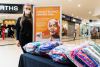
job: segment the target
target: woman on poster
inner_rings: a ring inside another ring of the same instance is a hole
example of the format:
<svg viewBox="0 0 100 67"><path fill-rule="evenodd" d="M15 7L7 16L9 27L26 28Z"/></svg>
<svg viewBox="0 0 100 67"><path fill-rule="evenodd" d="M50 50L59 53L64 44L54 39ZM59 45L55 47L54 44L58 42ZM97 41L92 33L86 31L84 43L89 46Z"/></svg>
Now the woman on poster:
<svg viewBox="0 0 100 67"><path fill-rule="evenodd" d="M59 22L55 19L50 19L48 23L48 29L50 33L50 41L56 40L60 40L60 34L59 36L60 32L60 27Z"/></svg>

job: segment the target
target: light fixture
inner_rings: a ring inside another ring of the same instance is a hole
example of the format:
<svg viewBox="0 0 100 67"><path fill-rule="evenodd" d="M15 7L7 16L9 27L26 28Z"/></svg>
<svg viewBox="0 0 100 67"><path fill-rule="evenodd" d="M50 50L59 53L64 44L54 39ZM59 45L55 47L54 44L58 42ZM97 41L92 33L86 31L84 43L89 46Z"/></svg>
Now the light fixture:
<svg viewBox="0 0 100 67"><path fill-rule="evenodd" d="M79 5L78 3L77 7L81 7L80 3Z"/></svg>
<svg viewBox="0 0 100 67"><path fill-rule="evenodd" d="M79 18L77 15L76 18Z"/></svg>
<svg viewBox="0 0 100 67"><path fill-rule="evenodd" d="M87 13L91 14L93 12L90 11Z"/></svg>
<svg viewBox="0 0 100 67"><path fill-rule="evenodd" d="M75 14L71 14L72 18L74 15Z"/></svg>
<svg viewBox="0 0 100 67"><path fill-rule="evenodd" d="M75 22L77 20L73 18L73 20L71 21Z"/></svg>
<svg viewBox="0 0 100 67"><path fill-rule="evenodd" d="M73 0L68 0L70 2Z"/></svg>
<svg viewBox="0 0 100 67"><path fill-rule="evenodd" d="M82 20L84 18L79 18Z"/></svg>

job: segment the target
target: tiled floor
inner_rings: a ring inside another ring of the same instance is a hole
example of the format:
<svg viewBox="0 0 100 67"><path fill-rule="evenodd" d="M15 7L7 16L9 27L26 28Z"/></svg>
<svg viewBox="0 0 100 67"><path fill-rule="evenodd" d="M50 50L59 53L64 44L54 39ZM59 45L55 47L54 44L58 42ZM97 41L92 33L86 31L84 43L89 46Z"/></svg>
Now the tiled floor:
<svg viewBox="0 0 100 67"><path fill-rule="evenodd" d="M90 41L91 40L98 44L100 44L100 39L92 39L82 38L84 39L79 40L81 39L71 40L67 41L69 40L62 40L65 46L66 45L79 45L83 43L84 43L84 42L89 40Z"/></svg>
<svg viewBox="0 0 100 67"><path fill-rule="evenodd" d="M0 40L0 46L11 45L16 43L16 40L13 38L5 38L4 41L1 37Z"/></svg>
<svg viewBox="0 0 100 67"><path fill-rule="evenodd" d="M22 52L20 48L21 47L17 47L16 45L9 45L11 44L15 44L15 40L13 39L8 39L4 40L4 41L0 39L0 67L18 67L18 63L20 55Z"/></svg>
<svg viewBox="0 0 100 67"><path fill-rule="evenodd" d="M7 38L9 39L4 40L4 42L1 38L0 41L0 67L18 67L18 63L20 55L22 52L19 46L18 48L15 44L15 39ZM69 46L77 46L84 42L85 41L89 40L87 39L82 39L80 40L75 40L67 42L63 42L64 45ZM94 41L100 44L100 39L96 40ZM11 43L12 45L10 45ZM13 44L14 44L15 45L13 45Z"/></svg>
<svg viewBox="0 0 100 67"><path fill-rule="evenodd" d="M19 57L21 53L20 47L19 49L16 45L10 45L8 46L0 46L0 67L18 67L18 63Z"/></svg>

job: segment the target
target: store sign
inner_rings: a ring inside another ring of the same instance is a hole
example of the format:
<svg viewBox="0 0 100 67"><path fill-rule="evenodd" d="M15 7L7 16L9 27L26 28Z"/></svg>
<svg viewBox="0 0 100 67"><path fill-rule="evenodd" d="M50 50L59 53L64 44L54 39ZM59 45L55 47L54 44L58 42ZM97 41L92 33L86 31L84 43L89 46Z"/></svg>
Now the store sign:
<svg viewBox="0 0 100 67"><path fill-rule="evenodd" d="M47 6L45 7L34 7L34 41L45 41L56 40L60 40L61 32L60 27L61 29L61 10L60 6ZM51 39L51 36L55 36L53 38L55 39Z"/></svg>
<svg viewBox="0 0 100 67"><path fill-rule="evenodd" d="M23 4L0 4L0 13L7 13L11 14L14 13L12 14L17 13L15 14L19 13L23 13Z"/></svg>

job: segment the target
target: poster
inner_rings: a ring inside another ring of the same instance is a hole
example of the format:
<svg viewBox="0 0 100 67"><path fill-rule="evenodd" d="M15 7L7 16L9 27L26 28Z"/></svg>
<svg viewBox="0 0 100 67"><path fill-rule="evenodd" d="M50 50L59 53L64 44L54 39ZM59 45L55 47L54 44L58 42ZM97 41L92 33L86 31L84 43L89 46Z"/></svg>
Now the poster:
<svg viewBox="0 0 100 67"><path fill-rule="evenodd" d="M34 41L49 41L56 40L60 40L60 38L61 34L60 36L61 32L60 28L61 26L61 10L60 6L49 6L47 7L34 7L34 34L33 32L34 36Z"/></svg>

